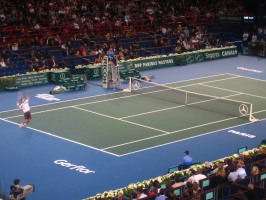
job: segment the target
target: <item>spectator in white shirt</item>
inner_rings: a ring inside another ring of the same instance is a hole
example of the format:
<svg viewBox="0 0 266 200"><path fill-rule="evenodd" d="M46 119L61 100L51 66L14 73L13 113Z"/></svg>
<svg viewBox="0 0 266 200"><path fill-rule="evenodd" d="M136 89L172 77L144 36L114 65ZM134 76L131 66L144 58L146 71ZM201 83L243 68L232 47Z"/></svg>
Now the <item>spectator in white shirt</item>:
<svg viewBox="0 0 266 200"><path fill-rule="evenodd" d="M3 58L1 58L0 61L0 66L1 68L5 68L8 67L5 62Z"/></svg>
<svg viewBox="0 0 266 200"><path fill-rule="evenodd" d="M188 180L187 181L187 182L191 182L192 184L196 182L198 184L199 184L199 180L201 180L207 178L207 176L203 174L202 175L202 171L200 168L197 172L193 170L191 170L192 174L192 176L190 176Z"/></svg>

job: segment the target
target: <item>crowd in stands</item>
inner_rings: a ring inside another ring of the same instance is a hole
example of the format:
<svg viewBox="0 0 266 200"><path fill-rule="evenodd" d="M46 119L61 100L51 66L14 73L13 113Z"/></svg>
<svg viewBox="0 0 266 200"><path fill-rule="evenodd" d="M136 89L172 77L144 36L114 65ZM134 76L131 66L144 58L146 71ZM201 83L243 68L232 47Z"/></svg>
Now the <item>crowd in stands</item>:
<svg viewBox="0 0 266 200"><path fill-rule="evenodd" d="M266 147L261 146L255 155L247 155L241 154L238 158L226 159L222 162L218 162L214 165L209 162L205 162L204 168L199 168L196 170L190 167L190 176L175 176L172 180L164 181L161 183L157 180L153 181L152 186L147 187L145 188L140 186L134 190L127 196L119 194L120 198L125 200L129 199L158 200L163 200L167 199L172 200L194 200L205 199L202 195L215 189L217 193L210 199L251 200L260 200L265 198L265 176L262 180L259 176L266 173ZM207 180L208 182L204 185L203 181ZM232 184L234 187L230 188ZM178 190L178 193L174 192Z"/></svg>
<svg viewBox="0 0 266 200"><path fill-rule="evenodd" d="M250 32L246 30L243 34L242 37L243 42L243 46L246 46L254 44L259 42L264 43L266 42L266 26L262 27L264 26L258 26L260 27L255 27L253 31L253 32L250 33Z"/></svg>
<svg viewBox="0 0 266 200"><path fill-rule="evenodd" d="M190 1L177 0L165 1L161 0L143 1L134 1L130 0L126 1L116 0L82 1L77 0L67 1L51 1L43 0L39 1L15 0L4 0L0 2L0 29L1 59L0 68L4 68L1 72L0 76L21 73L25 73L29 71L41 71L46 69L68 67L74 67L75 63L69 64L68 60L64 61L63 58L70 57L80 57L78 64L95 63L101 63L103 57L107 52L112 47L116 56L121 60L131 59L146 56L171 53L175 52L180 53L184 51L192 51L204 48L208 48L219 47L226 44L216 35L211 35L202 24L213 22L217 16L232 13L240 15L245 12L243 1L208 0L203 2L188 0ZM159 53L150 49L164 47ZM5 70L16 66L17 70Z"/></svg>

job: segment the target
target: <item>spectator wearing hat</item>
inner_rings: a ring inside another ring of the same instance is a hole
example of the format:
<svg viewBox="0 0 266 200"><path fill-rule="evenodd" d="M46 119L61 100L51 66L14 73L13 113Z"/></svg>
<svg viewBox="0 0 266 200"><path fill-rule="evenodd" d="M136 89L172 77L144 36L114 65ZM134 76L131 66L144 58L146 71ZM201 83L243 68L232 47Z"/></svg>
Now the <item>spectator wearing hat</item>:
<svg viewBox="0 0 266 200"><path fill-rule="evenodd" d="M184 157L183 158L182 163L180 163L178 167L180 169L178 170L183 170L189 168L192 164L192 158L189 154L189 152L187 149L184 153Z"/></svg>

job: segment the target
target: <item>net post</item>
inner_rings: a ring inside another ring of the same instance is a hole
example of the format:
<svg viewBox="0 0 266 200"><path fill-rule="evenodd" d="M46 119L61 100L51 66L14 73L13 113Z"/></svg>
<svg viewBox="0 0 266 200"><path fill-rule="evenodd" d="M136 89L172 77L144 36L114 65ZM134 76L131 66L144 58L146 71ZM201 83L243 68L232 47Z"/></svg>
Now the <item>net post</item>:
<svg viewBox="0 0 266 200"><path fill-rule="evenodd" d="M132 77L129 77L129 92L132 92Z"/></svg>
<svg viewBox="0 0 266 200"><path fill-rule="evenodd" d="M188 92L185 92L185 105L187 105L188 101Z"/></svg>
<svg viewBox="0 0 266 200"><path fill-rule="evenodd" d="M260 120L258 119L257 119L252 115L253 111L253 104L251 104L250 107L249 120L251 122L256 122Z"/></svg>

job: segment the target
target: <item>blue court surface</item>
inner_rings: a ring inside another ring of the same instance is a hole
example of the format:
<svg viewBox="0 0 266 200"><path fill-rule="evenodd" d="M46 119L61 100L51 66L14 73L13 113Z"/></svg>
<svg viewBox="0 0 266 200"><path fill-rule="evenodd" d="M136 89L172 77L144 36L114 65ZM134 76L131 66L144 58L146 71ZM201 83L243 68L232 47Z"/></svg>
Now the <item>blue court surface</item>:
<svg viewBox="0 0 266 200"><path fill-rule="evenodd" d="M184 151L189 150L195 162L212 161L236 153L238 148L246 146L250 149L257 147L266 136L266 121L263 116L259 122L252 123L248 121L243 124L236 125L214 131L206 129L204 133L196 136L188 136L183 139L173 139L169 142L158 145L151 145L147 148L129 153L118 155L104 151L89 145L85 145L83 141L76 142L70 139L52 134L65 119L62 113L53 112L59 117L52 121L39 119L37 114L34 115L34 110L46 105L47 109L51 109L57 104L73 102L78 99L83 100L89 97L105 98L109 94L118 95L122 90L105 89L101 88L101 80L90 80L85 91L77 91L59 94L52 96L48 93L55 85L48 85L37 87L26 88L19 91L5 92L0 92L0 128L0 144L2 149L0 171L1 190L9 193L9 188L15 178L21 178L21 185L34 184L36 189L35 193L31 195L26 199L39 200L53 199L76 200L84 199L106 191L126 187L131 183L138 182L166 174L168 167L175 165L181 161ZM242 56L237 57L182 66L178 66L141 72L142 75L155 75L154 82L162 84L213 77L225 74L244 77L266 84L266 58ZM17 97L20 92L24 95L29 93L31 97L30 102L33 119L27 128L18 128L18 122L23 119L21 111L15 121L3 116L9 113L15 112ZM74 130L81 130L76 128L76 123L70 120L67 125L71 128L71 136L79 134ZM266 97L258 94L260 106L266 108ZM106 127L107 141L115 134ZM120 136L127 138L133 136L128 134L139 134L128 132L125 126L124 135ZM84 122L84 129L93 135L91 128ZM99 128L108 126L102 122L98 122ZM34 128L38 123L45 128L41 129ZM128 83L122 83L122 87L126 88ZM265 110L260 110L261 113L266 112ZM262 89L258 84L258 90ZM246 88L250 87L247 82Z"/></svg>

